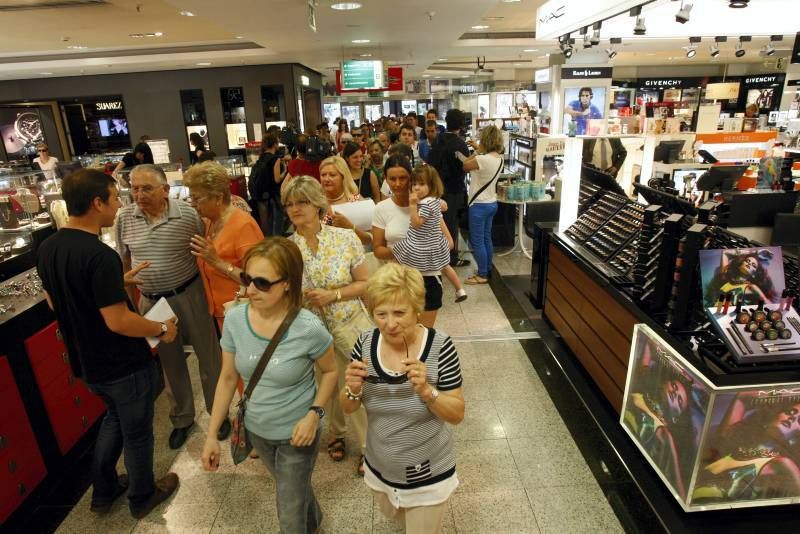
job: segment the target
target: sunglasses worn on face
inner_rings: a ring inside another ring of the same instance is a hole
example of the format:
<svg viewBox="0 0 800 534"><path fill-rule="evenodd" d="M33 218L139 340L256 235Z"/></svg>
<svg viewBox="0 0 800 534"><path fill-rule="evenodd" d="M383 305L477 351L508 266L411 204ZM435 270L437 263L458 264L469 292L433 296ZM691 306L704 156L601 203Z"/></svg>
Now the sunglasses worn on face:
<svg viewBox="0 0 800 534"><path fill-rule="evenodd" d="M249 287L251 283L260 291L265 292L269 291L273 285L286 280L287 278L283 277L277 280L271 281L263 277L253 277L244 272L240 272L240 278L241 284L246 287Z"/></svg>

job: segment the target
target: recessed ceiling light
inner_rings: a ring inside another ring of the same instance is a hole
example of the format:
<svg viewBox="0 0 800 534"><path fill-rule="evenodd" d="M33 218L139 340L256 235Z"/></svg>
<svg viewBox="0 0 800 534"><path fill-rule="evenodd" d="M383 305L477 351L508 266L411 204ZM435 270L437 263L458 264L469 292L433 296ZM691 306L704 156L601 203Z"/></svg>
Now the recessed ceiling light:
<svg viewBox="0 0 800 534"><path fill-rule="evenodd" d="M79 50L86 49L89 47L82 45L71 45L67 46L68 49L72 49Z"/></svg>
<svg viewBox="0 0 800 534"><path fill-rule="evenodd" d="M427 78L431 76L429 74L425 74L424 73L423 77Z"/></svg>
<svg viewBox="0 0 800 534"><path fill-rule="evenodd" d="M209 62L200 62L195 64L198 66L209 66L212 64Z"/></svg>
<svg viewBox="0 0 800 534"><path fill-rule="evenodd" d="M243 39L243 36L239 35L235 36L236 39Z"/></svg>
<svg viewBox="0 0 800 534"><path fill-rule="evenodd" d="M471 28L475 30L480 30L487 29L490 27L487 25L475 25L471 27Z"/></svg>
<svg viewBox="0 0 800 534"><path fill-rule="evenodd" d="M539 50L537 49L524 49L523 52L529 52L527 53L536 52Z"/></svg>
<svg viewBox="0 0 800 534"><path fill-rule="evenodd" d="M180 11L180 15L190 17L196 16L193 13L189 11Z"/></svg>
<svg viewBox="0 0 800 534"><path fill-rule="evenodd" d="M442 77L440 76L435 76L435 79L439 79Z"/></svg>
<svg viewBox="0 0 800 534"><path fill-rule="evenodd" d="M372 57L372 54L368 53L363 53L365 54L360 54L360 57Z"/></svg>
<svg viewBox="0 0 800 534"><path fill-rule="evenodd" d="M520 66L523 64L521 63L514 63L514 66Z"/></svg>
<svg viewBox="0 0 800 534"><path fill-rule="evenodd" d="M370 42L370 40L368 39L355 39L351 41L354 44L365 44Z"/></svg>
<svg viewBox="0 0 800 534"><path fill-rule="evenodd" d="M461 78L467 78L470 76L466 75L462 75Z"/></svg>
<svg viewBox="0 0 800 534"><path fill-rule="evenodd" d="M362 4L358 2L338 2L331 5L331 8L335 10L353 10L361 8Z"/></svg>
<svg viewBox="0 0 800 534"><path fill-rule="evenodd" d="M41 72L38 74L43 75L51 75L54 73L50 72Z"/></svg>
<svg viewBox="0 0 800 534"><path fill-rule="evenodd" d="M156 37L160 37L164 35L163 32L154 32L153 36L154 35Z"/></svg>
<svg viewBox="0 0 800 534"><path fill-rule="evenodd" d="M522 0L500 0L504 3L518 3Z"/></svg>

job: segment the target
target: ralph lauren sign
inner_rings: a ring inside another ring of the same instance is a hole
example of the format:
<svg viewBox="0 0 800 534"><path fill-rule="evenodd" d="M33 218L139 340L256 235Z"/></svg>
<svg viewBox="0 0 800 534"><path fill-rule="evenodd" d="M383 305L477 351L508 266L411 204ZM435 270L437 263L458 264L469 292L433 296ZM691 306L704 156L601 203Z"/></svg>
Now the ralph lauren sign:
<svg viewBox="0 0 800 534"><path fill-rule="evenodd" d="M568 67L566 68L562 68L561 79L595 79L612 78L612 67L582 67L580 68Z"/></svg>

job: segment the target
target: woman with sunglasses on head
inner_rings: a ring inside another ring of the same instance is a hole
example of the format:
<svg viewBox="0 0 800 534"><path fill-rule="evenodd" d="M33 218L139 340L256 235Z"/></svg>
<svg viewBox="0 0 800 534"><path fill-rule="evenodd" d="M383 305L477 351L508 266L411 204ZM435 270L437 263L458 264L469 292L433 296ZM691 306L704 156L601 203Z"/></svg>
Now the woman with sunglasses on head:
<svg viewBox="0 0 800 534"><path fill-rule="evenodd" d="M359 194L361 198L371 198L376 201L380 201L380 187L377 176L372 172L370 166L364 167L364 154L358 144L354 143L347 143L342 152L342 157L346 162Z"/></svg>
<svg viewBox="0 0 800 534"><path fill-rule="evenodd" d="M323 406L330 400L336 386L336 365L334 359L332 338L318 318L307 310L301 309L278 344L247 405L245 420L248 438L275 479L277 508L281 534L316 533L321 525L322 513L311 485L311 474L318 454L321 420L324 415ZM227 314L221 342L223 362L202 457L203 468L210 471L219 468L220 446L215 433L226 417L239 378L249 381L262 354L288 314L301 306L303 261L297 246L285 237L270 237L251 249L243 260L242 282L246 287L249 303L232 308ZM320 372L318 388L315 381L314 367Z"/></svg>
<svg viewBox="0 0 800 534"><path fill-rule="evenodd" d="M373 326L362 308L359 298L363 295L368 272L363 246L352 231L322 224L321 219L328 209L326 196L320 184L310 177L298 177L283 191L282 200L287 214L297 231L289 238L299 247L303 257L303 290L305 304L322 318L333 337L340 388L344 386L344 372L349 362L350 352L359 334ZM328 453L333 461L342 461L346 454L344 437L349 423L362 452L365 444L366 434L366 416L363 410L353 413L346 421L338 401L335 397L330 408L329 428L331 439L327 447Z"/></svg>
<svg viewBox="0 0 800 534"><path fill-rule="evenodd" d="M192 252L198 259L199 270L203 281L210 312L215 319L219 330L222 330L225 310L223 304L233 300L239 289L242 260L250 249L265 237L253 217L232 205L229 185L230 179L226 169L216 162L204 162L193 166L184 175L184 183L189 189L191 202L205 222L205 235L195 235L190 242Z"/></svg>
<svg viewBox="0 0 800 534"><path fill-rule="evenodd" d="M459 359L450 336L418 324L425 297L425 289L420 272L407 266L391 263L380 268L368 281L366 291L367 305L377 328L363 333L356 342L346 371L345 386L338 395L345 413L365 407L369 419L364 481L371 488L384 515L403 525L407 534L439 533L449 497L458 485L455 467L454 439L449 425L459 424L464 419L465 405Z"/></svg>
<svg viewBox="0 0 800 534"><path fill-rule="evenodd" d="M348 165L341 156L332 156L327 158L320 163L320 183L324 192L329 208L322 218L322 223L353 231L364 245L371 244L372 237L370 233L358 228L344 215L340 212L336 212L334 206L363 200L354 181Z"/></svg>

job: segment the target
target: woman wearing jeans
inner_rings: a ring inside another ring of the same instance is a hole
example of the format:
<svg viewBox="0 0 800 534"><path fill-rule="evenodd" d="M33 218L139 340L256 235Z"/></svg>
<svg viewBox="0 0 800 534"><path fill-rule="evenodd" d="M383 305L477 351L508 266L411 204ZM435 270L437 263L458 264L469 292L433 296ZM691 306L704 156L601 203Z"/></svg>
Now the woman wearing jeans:
<svg viewBox="0 0 800 534"><path fill-rule="evenodd" d="M502 133L497 127L490 125L481 130L479 142L479 153L467 159L463 164L464 170L470 172L470 204L468 209L469 223L469 240L478 268L477 273L464 281L468 284L486 284L491 270L493 253L492 232L492 223L497 210L496 183L489 183L499 175L498 170L502 171L504 147ZM486 183L490 184L476 195Z"/></svg>
<svg viewBox="0 0 800 534"><path fill-rule="evenodd" d="M275 479L277 508L281 534L310 534L318 531L322 520L322 513L311 486L311 475L318 454L322 408L330 399L336 386L337 375L332 338L318 318L307 310L300 310L276 348L247 405L245 420L247 436ZM216 432L225 419L240 375L248 382L266 347L291 309L301 307L303 266L301 252L294 243L283 237L269 237L251 249L243 260L242 282L250 299L248 304L235 307L227 313L221 341L223 361L202 458L205 470L217 470L221 451ZM319 389L314 378L314 366L320 371Z"/></svg>

